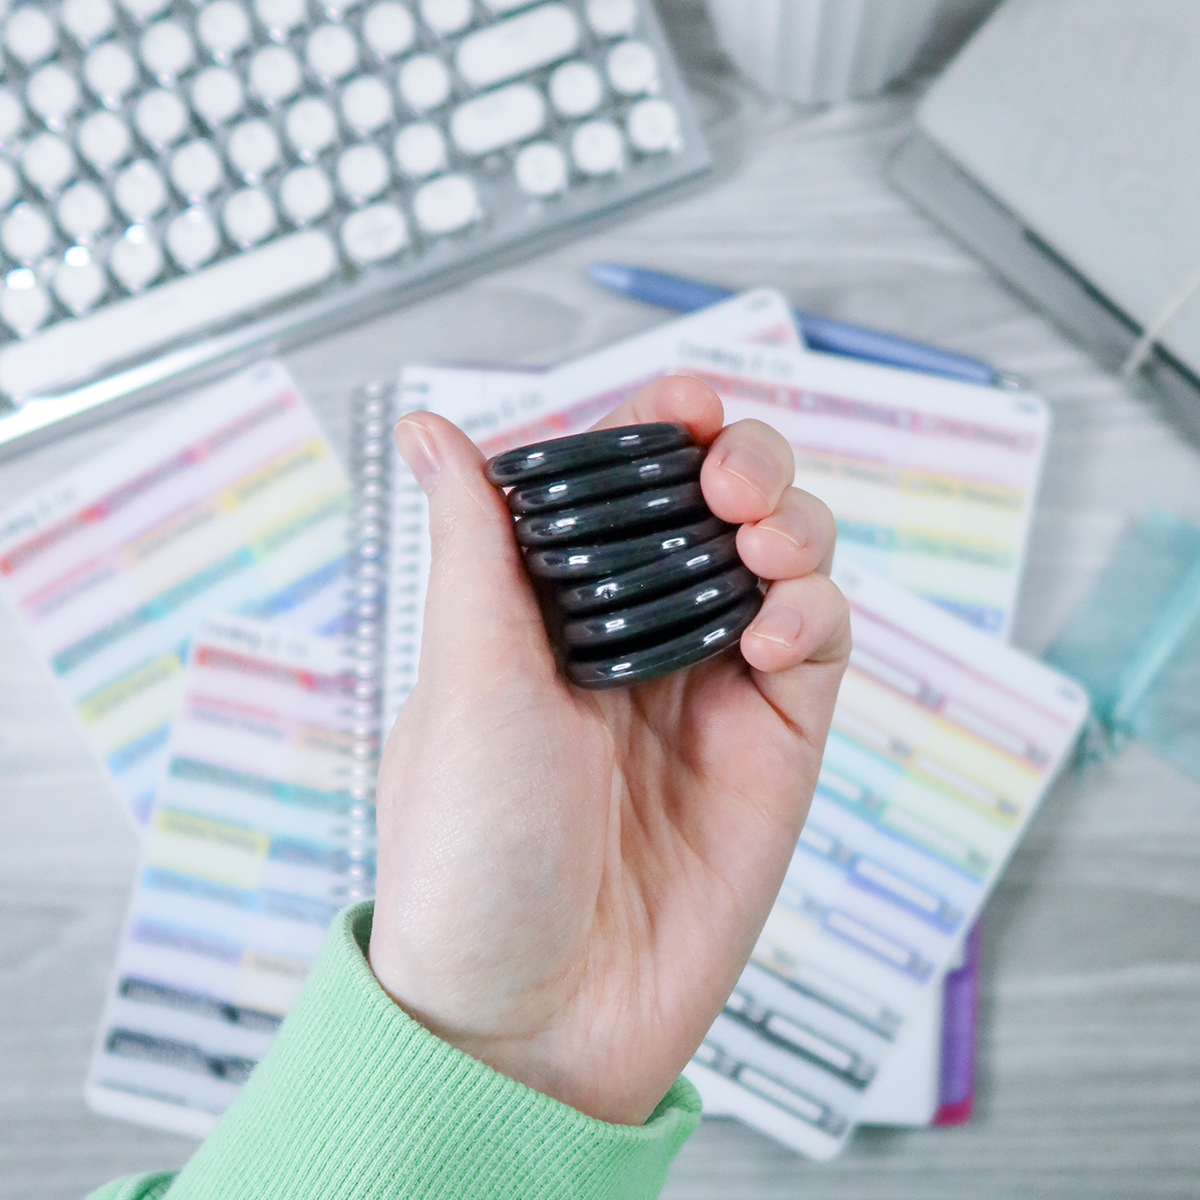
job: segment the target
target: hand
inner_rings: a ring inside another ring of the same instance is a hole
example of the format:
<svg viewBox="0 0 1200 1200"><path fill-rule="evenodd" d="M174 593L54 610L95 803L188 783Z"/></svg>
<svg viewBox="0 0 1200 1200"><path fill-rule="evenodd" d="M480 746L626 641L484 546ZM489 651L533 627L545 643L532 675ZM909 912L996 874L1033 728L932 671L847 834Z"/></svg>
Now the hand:
<svg viewBox="0 0 1200 1200"><path fill-rule="evenodd" d="M378 888L370 951L371 968L389 995L433 1033L512 1078L605 1121L639 1125L647 1119L705 1035L749 957L781 882L808 810L840 679L850 650L847 605L828 577L836 529L825 505L793 487L794 460L786 441L764 424L746 420L724 429L718 396L694 378L667 378L650 385L600 424L604 427L656 421L682 421L709 451L700 480L714 514L741 527L736 544L746 567L770 583L762 609L734 651L664 678L622 689L588 693L559 675L502 497L484 478L481 454L455 426L431 414L406 415L396 427L397 446L429 497L433 557L418 678L385 747L378 783Z"/></svg>

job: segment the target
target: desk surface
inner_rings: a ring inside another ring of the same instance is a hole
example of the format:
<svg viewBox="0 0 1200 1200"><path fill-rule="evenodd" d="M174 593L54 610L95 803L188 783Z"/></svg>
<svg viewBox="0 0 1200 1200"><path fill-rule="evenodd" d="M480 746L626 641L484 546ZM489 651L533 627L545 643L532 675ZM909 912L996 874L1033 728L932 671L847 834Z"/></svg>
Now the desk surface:
<svg viewBox="0 0 1200 1200"><path fill-rule="evenodd" d="M804 308L946 345L1024 376L1050 401L1056 421L1016 631L1018 645L1039 652L1083 595L1128 517L1156 504L1200 523L1200 451L1165 420L1156 404L1107 375L888 188L883 164L909 126L913 98L903 95L813 116L757 100L727 76L703 46L701 27L686 26L695 79L720 162L717 179L695 193L286 357L334 442L344 441L342 396L357 381L390 375L405 357L550 363L650 326L663 315L589 286L583 267L597 259L634 262L734 285L777 284ZM960 1130L860 1131L840 1162L815 1166L733 1122L707 1121L678 1157L665 1197L820 1198L1196 1197L1200 1182L1200 787L1136 744L1115 761L1067 777L1044 805L988 908L976 1117ZM0 1094L0 1199L69 1200L120 1174L179 1165L195 1143L94 1116L83 1105L81 1088L137 854L132 832L10 615L0 610ZM0 506L170 411L168 401L0 466Z"/></svg>

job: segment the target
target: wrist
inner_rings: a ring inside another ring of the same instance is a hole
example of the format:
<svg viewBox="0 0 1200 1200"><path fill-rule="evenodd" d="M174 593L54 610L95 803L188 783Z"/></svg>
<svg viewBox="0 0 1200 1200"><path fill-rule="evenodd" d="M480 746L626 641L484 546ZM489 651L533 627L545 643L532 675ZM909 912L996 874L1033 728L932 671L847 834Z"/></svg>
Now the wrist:
<svg viewBox="0 0 1200 1200"><path fill-rule="evenodd" d="M489 1024L494 1026L486 1032L446 1016L414 998L387 950L373 936L367 954L367 963L384 993L407 1015L435 1037L512 1080L595 1119L615 1125L641 1126L650 1118L679 1073L672 1070L659 1088L648 1078L633 1078L622 1067L622 1056L617 1050L598 1054L595 1046L585 1045L557 1024L542 1022L527 1013L523 1019L515 1012L508 1023L514 1032L497 1031L494 1005L488 1011ZM599 1060L605 1064L601 1070L588 1067Z"/></svg>

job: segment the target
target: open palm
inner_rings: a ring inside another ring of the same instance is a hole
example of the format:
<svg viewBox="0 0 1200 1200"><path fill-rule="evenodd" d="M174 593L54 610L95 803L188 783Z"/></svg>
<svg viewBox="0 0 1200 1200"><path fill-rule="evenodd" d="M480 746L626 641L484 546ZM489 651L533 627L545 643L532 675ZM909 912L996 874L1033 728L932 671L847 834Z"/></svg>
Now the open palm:
<svg viewBox="0 0 1200 1200"><path fill-rule="evenodd" d="M762 609L735 651L656 681L604 692L581 692L559 675L501 496L485 480L477 448L449 423L425 413L403 419L397 444L430 498L433 559L417 685L389 737L379 777L379 876L369 961L385 990L434 1033L508 1075L600 1119L635 1124L646 1120L701 1040L743 968L779 887L808 808L850 640L845 602L826 576L835 538L832 518L820 501L791 487L792 453L782 438L757 421L722 428L721 401L697 380L674 377L649 386L600 424L682 421L709 450L700 482L715 515L739 525L738 549L748 568L771 583Z"/></svg>

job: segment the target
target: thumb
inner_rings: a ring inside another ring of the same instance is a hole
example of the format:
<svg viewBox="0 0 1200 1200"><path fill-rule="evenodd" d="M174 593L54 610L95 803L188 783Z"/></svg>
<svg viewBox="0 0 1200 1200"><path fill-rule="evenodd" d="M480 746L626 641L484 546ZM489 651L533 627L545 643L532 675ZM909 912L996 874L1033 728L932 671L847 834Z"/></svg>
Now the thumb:
<svg viewBox="0 0 1200 1200"><path fill-rule="evenodd" d="M511 518L500 492L484 478L484 459L476 446L453 423L431 413L413 413L400 418L394 434L399 452L428 498L431 547L431 564L420 654L419 680L456 688L464 681L494 680L497 685L511 684L517 672L542 684L554 676L555 666L539 608L514 537Z"/></svg>

